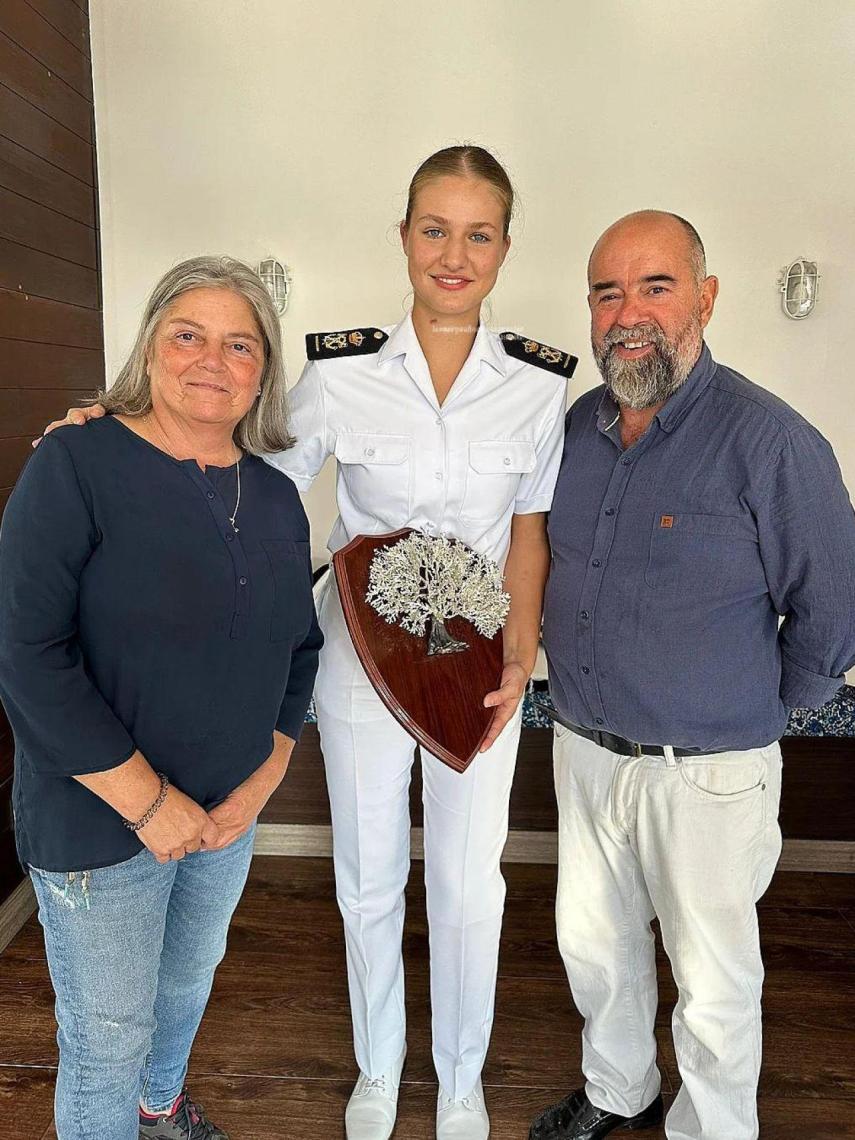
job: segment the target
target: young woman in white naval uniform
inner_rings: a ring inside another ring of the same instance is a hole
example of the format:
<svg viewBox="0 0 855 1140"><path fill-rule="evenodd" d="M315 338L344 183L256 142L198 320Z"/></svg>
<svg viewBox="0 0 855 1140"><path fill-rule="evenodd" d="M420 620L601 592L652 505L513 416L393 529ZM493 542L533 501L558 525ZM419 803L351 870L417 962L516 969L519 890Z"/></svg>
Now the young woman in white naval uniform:
<svg viewBox="0 0 855 1140"><path fill-rule="evenodd" d="M489 153L477 147L452 147L425 160L413 179L401 234L414 294L413 310L398 326L308 337L309 363L290 397L296 447L272 460L306 491L329 456L336 457L338 518L328 543L333 553L361 533L384 533L404 526L457 537L503 565L512 607L504 633L505 662L501 688L486 699L496 709L484 750L462 776L422 751L426 891L430 936L433 1055L440 1085L436 1127L439 1140L481 1140L490 1132L480 1077L490 1038L505 887L499 866L508 826L508 804L520 730L520 701L535 659L549 552L544 528L562 449L566 382L576 361L559 351L515 337L504 340L480 323L480 305L493 287L507 251L513 192L505 171ZM352 647L333 581L318 608L325 641L316 688L316 707L332 810L337 897L344 920L356 1057L361 1073L345 1116L348 1140L386 1140L394 1126L398 1086L405 1054L404 980L401 949L405 886L410 869L408 792L415 742L388 712L370 684Z"/></svg>
<svg viewBox="0 0 855 1140"><path fill-rule="evenodd" d="M267 458L306 491L330 455L337 459L337 520L327 545L333 553L361 533L385 533L405 526L458 538L502 564L512 603L504 634L505 660L501 688L485 700L496 709L484 750L462 776L422 751L426 893L430 936L433 1055L440 1087L437 1109L437 1140L484 1140L490 1131L480 1076L490 1039L505 888L499 865L508 827L508 805L520 731L520 701L535 659L549 553L545 525L561 455L566 386L576 361L561 351L509 334L495 335L480 322L481 304L492 289L508 249L513 192L507 173L488 151L469 146L448 148L426 159L412 179L401 235L414 295L412 312L396 327L309 336L309 363L290 396L294 448ZM401 948L405 886L410 869L408 791L415 744L375 694L352 647L332 580L318 610L325 637L315 695L332 812L337 896L344 922L355 1049L360 1074L346 1111L347 1140L387 1140L394 1127L405 1046L404 980ZM74 409L65 422L81 422L98 409Z"/></svg>

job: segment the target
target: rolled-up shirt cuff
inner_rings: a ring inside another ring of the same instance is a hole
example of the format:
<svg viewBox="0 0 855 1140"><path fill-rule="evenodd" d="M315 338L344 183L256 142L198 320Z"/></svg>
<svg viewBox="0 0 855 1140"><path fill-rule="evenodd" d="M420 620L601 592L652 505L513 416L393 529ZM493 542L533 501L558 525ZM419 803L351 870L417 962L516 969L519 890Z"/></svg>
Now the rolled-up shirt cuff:
<svg viewBox="0 0 855 1140"><path fill-rule="evenodd" d="M844 676L832 677L811 671L797 664L784 654L782 665L782 675L780 689L781 702L789 709L803 708L810 709L817 709L829 702L844 683Z"/></svg>

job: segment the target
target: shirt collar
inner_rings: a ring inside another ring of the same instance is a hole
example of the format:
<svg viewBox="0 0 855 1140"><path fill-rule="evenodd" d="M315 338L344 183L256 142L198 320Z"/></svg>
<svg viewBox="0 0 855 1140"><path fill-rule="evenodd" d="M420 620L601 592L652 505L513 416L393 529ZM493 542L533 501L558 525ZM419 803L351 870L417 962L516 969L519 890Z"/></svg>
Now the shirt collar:
<svg viewBox="0 0 855 1140"><path fill-rule="evenodd" d="M507 356L496 333L491 332L482 322L479 326L472 348L461 373L468 372L474 366L476 371L481 362L486 363L504 377L507 372ZM378 353L378 362L382 363L393 358L415 354L421 361L425 358L412 322L412 314L408 313L390 333L388 338Z"/></svg>
<svg viewBox="0 0 855 1140"><path fill-rule="evenodd" d="M700 356L685 381L657 414L660 427L667 432L673 431L682 420L693 404L709 385L716 370L716 365L706 344L702 343Z"/></svg>
<svg viewBox="0 0 855 1140"><path fill-rule="evenodd" d="M707 346L703 343L700 355L685 381L654 417L663 430L670 433L677 427L696 400L709 385L716 370L716 365ZM619 406L607 388L604 389L597 411L597 426L600 431L607 432L619 415Z"/></svg>

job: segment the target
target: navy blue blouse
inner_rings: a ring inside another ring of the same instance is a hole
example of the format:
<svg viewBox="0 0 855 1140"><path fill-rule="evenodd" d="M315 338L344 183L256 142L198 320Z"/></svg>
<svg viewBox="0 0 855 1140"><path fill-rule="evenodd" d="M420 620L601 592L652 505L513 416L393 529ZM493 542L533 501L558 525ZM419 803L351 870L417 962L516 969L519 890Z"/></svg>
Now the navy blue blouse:
<svg viewBox="0 0 855 1140"><path fill-rule="evenodd" d="M80 870L115 864L138 854L141 845L112 808L71 777L116 768L139 748L153 767L207 809L221 801L269 757L274 729L298 739L311 695L322 637L313 610L308 522L293 482L255 456L241 459L241 496L236 535L229 520L237 493L235 467L200 469L194 460L176 461L111 417L53 431L32 455L7 505L0 534L0 692L15 735L14 811L19 855L24 863L50 870Z"/></svg>

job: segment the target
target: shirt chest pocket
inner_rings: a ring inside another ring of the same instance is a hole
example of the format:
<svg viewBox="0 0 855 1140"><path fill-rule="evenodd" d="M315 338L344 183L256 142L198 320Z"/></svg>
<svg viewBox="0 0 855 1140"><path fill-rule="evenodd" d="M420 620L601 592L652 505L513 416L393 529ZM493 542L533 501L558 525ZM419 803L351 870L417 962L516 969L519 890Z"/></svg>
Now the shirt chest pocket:
<svg viewBox="0 0 855 1140"><path fill-rule="evenodd" d="M299 643L308 632L312 618L313 602L310 563L309 542L296 540L270 540L261 542L272 573L273 583L270 626L270 640L275 642L289 640Z"/></svg>
<svg viewBox="0 0 855 1140"><path fill-rule="evenodd" d="M645 582L654 589L666 589L712 597L725 592L731 595L742 586L747 589L766 588L756 535L749 520L734 516L680 512L672 514L657 514L653 521Z"/></svg>
<svg viewBox="0 0 855 1140"><path fill-rule="evenodd" d="M409 436L348 432L338 434L334 452L348 493L357 509L376 518L379 531L385 528L392 529L408 520L411 497L411 460L412 440Z"/></svg>
<svg viewBox="0 0 855 1140"><path fill-rule="evenodd" d="M498 520L514 502L521 476L534 470L536 463L536 452L533 444L529 441L509 440L484 440L470 443L464 495L460 514L461 518L477 520Z"/></svg>

